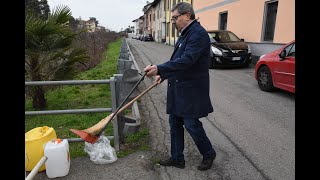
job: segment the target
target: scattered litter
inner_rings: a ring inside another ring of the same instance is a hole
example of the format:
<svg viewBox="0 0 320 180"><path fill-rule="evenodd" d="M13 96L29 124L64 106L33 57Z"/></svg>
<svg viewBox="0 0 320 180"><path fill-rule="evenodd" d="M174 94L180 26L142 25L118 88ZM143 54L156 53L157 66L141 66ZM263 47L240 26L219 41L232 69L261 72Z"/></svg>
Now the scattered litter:
<svg viewBox="0 0 320 180"><path fill-rule="evenodd" d="M93 144L86 142L85 143L84 151L88 153L90 157L90 160L96 164L106 164L111 163L117 160L117 157L115 149L110 145L110 142L105 135L100 135L99 139Z"/></svg>

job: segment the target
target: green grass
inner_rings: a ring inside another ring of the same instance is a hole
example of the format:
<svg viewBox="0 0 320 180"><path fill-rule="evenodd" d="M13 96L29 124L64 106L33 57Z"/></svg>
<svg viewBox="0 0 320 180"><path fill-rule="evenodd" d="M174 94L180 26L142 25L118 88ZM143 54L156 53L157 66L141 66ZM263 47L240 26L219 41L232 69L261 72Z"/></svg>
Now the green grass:
<svg viewBox="0 0 320 180"><path fill-rule="evenodd" d="M68 85L60 86L52 91L48 91L45 96L47 100L47 110L79 109L96 108L111 108L111 93L109 84L96 84L94 85ZM47 126L54 128L58 138L78 138L78 136L74 134L69 130L70 128L77 129L85 129L92 126L111 113L83 113L81 114L46 115L25 116L25 132L37 127ZM95 67L87 71L78 74L73 78L76 80L91 80L108 79L117 73L117 60L119 56L122 38L109 44L105 53L105 59ZM69 143L71 158L87 155L86 154L83 149L84 147L84 143L74 142L76 143ZM134 143L139 140L137 136L141 138L146 135L145 129L142 133L138 132L137 134L131 135L134 137L129 137L128 143ZM35 111L32 107L32 103L30 99L26 99L25 108L26 111ZM105 135L109 136L113 135L113 131L112 122L106 128ZM129 154L127 153L123 153L121 150L119 153L121 157ZM125 111L129 113L130 109ZM142 144L142 146L147 146L146 144ZM113 145L113 141L111 141L111 145ZM149 149L145 147L141 149Z"/></svg>

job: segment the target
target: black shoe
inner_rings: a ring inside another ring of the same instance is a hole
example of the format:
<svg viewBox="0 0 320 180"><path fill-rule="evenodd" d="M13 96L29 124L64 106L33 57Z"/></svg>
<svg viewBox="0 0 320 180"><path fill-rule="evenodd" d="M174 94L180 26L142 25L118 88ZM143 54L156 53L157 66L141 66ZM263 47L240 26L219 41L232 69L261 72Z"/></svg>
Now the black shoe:
<svg viewBox="0 0 320 180"><path fill-rule="evenodd" d="M163 166L172 166L183 169L184 167L185 169L185 162L184 160L180 161L176 161L171 159L170 157L169 159L165 160L161 160L159 164Z"/></svg>
<svg viewBox="0 0 320 180"><path fill-rule="evenodd" d="M203 159L201 163L198 167L198 170L204 171L210 169L216 156L216 154L213 155L213 156L207 159Z"/></svg>

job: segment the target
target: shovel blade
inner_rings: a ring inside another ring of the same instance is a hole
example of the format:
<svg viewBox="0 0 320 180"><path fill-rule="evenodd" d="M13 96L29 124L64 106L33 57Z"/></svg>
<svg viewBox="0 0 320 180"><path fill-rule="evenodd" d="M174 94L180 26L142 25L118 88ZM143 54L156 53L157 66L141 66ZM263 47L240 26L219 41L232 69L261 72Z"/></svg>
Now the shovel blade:
<svg viewBox="0 0 320 180"><path fill-rule="evenodd" d="M69 130L71 131L75 134L79 136L80 138L89 143L93 144L97 141L99 137L95 136L92 135L86 132L81 130L71 129Z"/></svg>

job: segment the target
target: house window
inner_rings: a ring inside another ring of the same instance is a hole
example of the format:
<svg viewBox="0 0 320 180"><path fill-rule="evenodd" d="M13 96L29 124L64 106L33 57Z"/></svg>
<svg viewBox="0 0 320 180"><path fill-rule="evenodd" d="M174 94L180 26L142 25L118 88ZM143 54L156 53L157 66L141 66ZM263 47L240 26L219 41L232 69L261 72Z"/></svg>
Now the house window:
<svg viewBox="0 0 320 180"><path fill-rule="evenodd" d="M166 30L166 36L169 36L169 31L170 23L167 23Z"/></svg>
<svg viewBox="0 0 320 180"><path fill-rule="evenodd" d="M175 5L176 4L176 0L173 0L173 4L171 5Z"/></svg>
<svg viewBox="0 0 320 180"><path fill-rule="evenodd" d="M278 1L272 1L270 2L266 2L265 7L265 12L263 28L263 36L262 40L265 41L273 41L274 37L275 26L277 13Z"/></svg>
<svg viewBox="0 0 320 180"><path fill-rule="evenodd" d="M227 20L228 12L223 12L219 13L219 30L227 30Z"/></svg>

